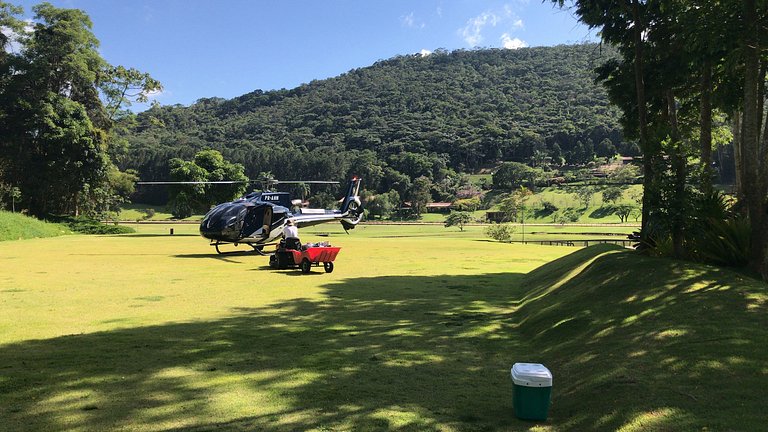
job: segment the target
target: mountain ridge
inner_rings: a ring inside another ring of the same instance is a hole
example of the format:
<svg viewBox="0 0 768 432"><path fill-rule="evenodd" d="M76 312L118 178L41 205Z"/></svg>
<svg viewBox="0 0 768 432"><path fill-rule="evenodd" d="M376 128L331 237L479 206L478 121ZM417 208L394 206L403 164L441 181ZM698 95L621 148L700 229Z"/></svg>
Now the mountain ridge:
<svg viewBox="0 0 768 432"><path fill-rule="evenodd" d="M190 158L197 150L212 148L221 151L229 160L243 164L250 178L267 171L280 178L343 179L353 173L367 176L366 186L373 190L403 189L403 184L423 175L436 183L456 173L471 172L500 161L530 162L547 157L563 163L582 164L598 156L638 153L635 144L625 142L620 130L618 110L609 105L607 93L595 80L594 69L615 53L610 48L589 44L507 50L499 49L437 51L427 56L419 54L394 57L326 79L313 81L290 90L255 91L230 99L204 98L187 107L177 105L152 108L136 116L136 124L124 133L131 150L120 159L121 167L138 169L143 179L167 178L167 160L173 157Z"/></svg>

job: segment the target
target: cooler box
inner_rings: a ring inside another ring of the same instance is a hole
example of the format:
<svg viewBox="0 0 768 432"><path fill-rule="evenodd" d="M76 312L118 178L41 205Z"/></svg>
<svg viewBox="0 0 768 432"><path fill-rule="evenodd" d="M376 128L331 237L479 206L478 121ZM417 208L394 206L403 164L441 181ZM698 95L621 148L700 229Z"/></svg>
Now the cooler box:
<svg viewBox="0 0 768 432"><path fill-rule="evenodd" d="M552 374L546 367L541 364L529 363L515 363L511 370L511 377L514 383L513 400L514 411L516 416L520 419L529 420L540 420L542 421L547 419L551 396L552 382Z"/></svg>

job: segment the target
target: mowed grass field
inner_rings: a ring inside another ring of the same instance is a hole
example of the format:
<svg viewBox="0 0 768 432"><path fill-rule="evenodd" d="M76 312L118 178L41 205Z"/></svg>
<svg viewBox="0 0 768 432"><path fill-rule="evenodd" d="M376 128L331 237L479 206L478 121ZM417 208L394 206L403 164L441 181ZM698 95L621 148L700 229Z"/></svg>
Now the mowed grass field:
<svg viewBox="0 0 768 432"><path fill-rule="evenodd" d="M610 246L583 249L490 242L477 226L463 232L432 226L360 226L348 236L332 224L301 231L303 241L328 241L342 248L333 273L270 270L266 258L253 255L217 255L192 225L138 225L138 234L115 236L72 236L0 243L0 431L66 430L270 430L557 431L600 430L753 430L764 421L763 393L768 383L765 285L724 270L639 257ZM550 420L542 423L523 422L513 416L509 368L516 362L543 362L555 375Z"/></svg>
<svg viewBox="0 0 768 432"><path fill-rule="evenodd" d="M84 236L0 243L0 346L1 430L163 430L235 422L239 428L294 430L338 428L450 427L487 416L486 408L511 421L507 369L520 353L513 340L484 341L481 350L463 327L449 324L466 313L498 312L519 275L572 250L542 246L510 254L510 245L448 236L426 238L406 227L368 236L367 231L387 228L358 229L350 235L331 233L329 238L304 234L304 241L326 240L342 247L334 273L324 274L320 268L308 276L296 271L273 271L267 267L267 258L253 255L218 255L196 232L196 225L175 225L173 237L165 225L141 225L139 234L118 236Z"/></svg>

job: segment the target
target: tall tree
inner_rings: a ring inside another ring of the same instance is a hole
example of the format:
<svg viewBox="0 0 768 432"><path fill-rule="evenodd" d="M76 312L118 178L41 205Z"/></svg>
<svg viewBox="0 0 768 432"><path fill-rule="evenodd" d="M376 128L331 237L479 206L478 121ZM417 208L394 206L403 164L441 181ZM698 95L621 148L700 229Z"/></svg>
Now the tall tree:
<svg viewBox="0 0 768 432"><path fill-rule="evenodd" d="M765 172L768 167L768 151L761 139L761 123L764 94L765 69L761 69L760 63L764 56L761 36L766 35L766 3L761 1L762 11L755 0L743 0L742 23L743 34L742 45L744 72L743 115L741 139L742 175L742 185L746 186L744 192L748 217L751 225L751 236L750 267L761 274L768 281L768 177Z"/></svg>
<svg viewBox="0 0 768 432"><path fill-rule="evenodd" d="M101 99L101 94L109 95L109 88L115 86L122 69L110 66L98 52L99 42L91 31L92 24L88 16L80 10L57 8L46 2L33 7L35 18L28 33L11 16L19 10L0 1L0 24L3 34L0 42L4 46L11 40L5 28L11 29L21 50L7 54L3 48L0 58L0 119L0 136L5 137L0 144L0 180L21 188L24 206L33 214L64 213L77 214L82 207L98 213L119 201L116 183L123 177L111 174L116 170L108 155L112 120ZM160 85L146 74L138 78L134 76L120 77L122 83L142 81L144 91L156 90ZM126 102L124 97L110 106L114 111Z"/></svg>
<svg viewBox="0 0 768 432"><path fill-rule="evenodd" d="M173 181L188 182L200 182L196 184L173 185L170 199L173 215L178 218L190 217L194 211L206 211L213 205L223 202L229 201L242 195L247 188L248 180L244 173L244 167L239 164L234 164L224 159L220 152L208 149L198 152L192 161L188 161L177 158L169 160L170 174ZM222 181L234 183L215 183L207 184L203 182L222 182Z"/></svg>
<svg viewBox="0 0 768 432"><path fill-rule="evenodd" d="M734 113L734 145L737 161L739 198L743 201L751 226L750 266L768 280L768 178L764 175L768 167L768 147L762 122L765 115L766 39L768 24L768 6L764 1L720 2L661 0L651 1L629 0L618 8L613 1L576 1L577 13L589 25L602 28L603 40L618 45L623 61L603 68L603 76L614 89L613 98L623 108L625 117L637 117L637 122L629 123L637 127L643 145L645 176L644 195L655 195L662 190L661 201L651 197L644 198L643 229L656 225L655 213L662 224L668 226L678 255L682 255L684 246L685 206L689 201L687 167L692 128L680 113L679 106L696 112L702 175L698 182L703 192L709 192L713 106ZM634 66L636 98L631 104L616 89L627 89L627 63ZM649 109L649 114L643 122L645 108ZM643 123L650 129L643 133Z"/></svg>
<svg viewBox="0 0 768 432"><path fill-rule="evenodd" d="M428 177L422 176L415 179L409 192L409 196L414 213L418 216L426 211L427 204L429 204L431 200L431 190L432 184Z"/></svg>

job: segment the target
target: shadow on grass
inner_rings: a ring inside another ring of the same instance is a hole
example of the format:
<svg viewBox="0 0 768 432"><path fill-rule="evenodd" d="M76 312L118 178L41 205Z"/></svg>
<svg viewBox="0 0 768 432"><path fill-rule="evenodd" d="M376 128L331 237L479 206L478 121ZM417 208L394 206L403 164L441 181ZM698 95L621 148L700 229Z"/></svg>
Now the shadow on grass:
<svg viewBox="0 0 768 432"><path fill-rule="evenodd" d="M261 256L255 252L251 250L252 251L244 251L228 252L220 254L214 251L210 253L179 254L172 255L175 258L191 258L195 259L200 258L205 258L224 259L228 257L241 256Z"/></svg>
<svg viewBox="0 0 768 432"><path fill-rule="evenodd" d="M716 430L758 430L763 427L765 414L760 406L761 394L768 384L768 375L764 367L768 360L768 348L760 341L768 340L768 298L765 284L742 276L733 271L678 261L642 257L604 245L585 249L543 266L527 275L524 282L536 286L527 293L518 311L520 336L541 349L538 357L557 372L559 386L553 390L558 402L555 412L570 424L581 425L573 430L613 430L629 426L628 430L699 430L706 427ZM600 249L605 251L603 255L588 256ZM590 413L586 402L598 411Z"/></svg>
<svg viewBox="0 0 768 432"><path fill-rule="evenodd" d="M597 208L590 213L589 217L595 219L600 219L614 215L615 211L616 211L616 207L612 205L604 205Z"/></svg>
<svg viewBox="0 0 768 432"><path fill-rule="evenodd" d="M126 233L128 234L110 235L108 236L113 237L122 237L143 238L166 237L201 237L200 234L194 233L176 233L172 234L166 233Z"/></svg>
<svg viewBox="0 0 768 432"><path fill-rule="evenodd" d="M702 267L696 271L683 270L677 262L642 259L604 247L584 249L531 273L464 276L358 278L327 284L325 301L293 300L257 308L238 308L221 320L185 322L0 345L0 416L8 430L114 429L187 430L472 430L527 430L533 425L513 418L509 367L516 361L544 362L555 374L550 424L556 430L613 430L629 425L626 430L690 430L709 425L719 429L752 430L762 421L762 392L766 385L766 349L759 341L766 341L766 304L752 302L752 286L730 287L716 282L728 274ZM654 270L669 276L653 279ZM702 288L687 292L695 284Z"/></svg>

